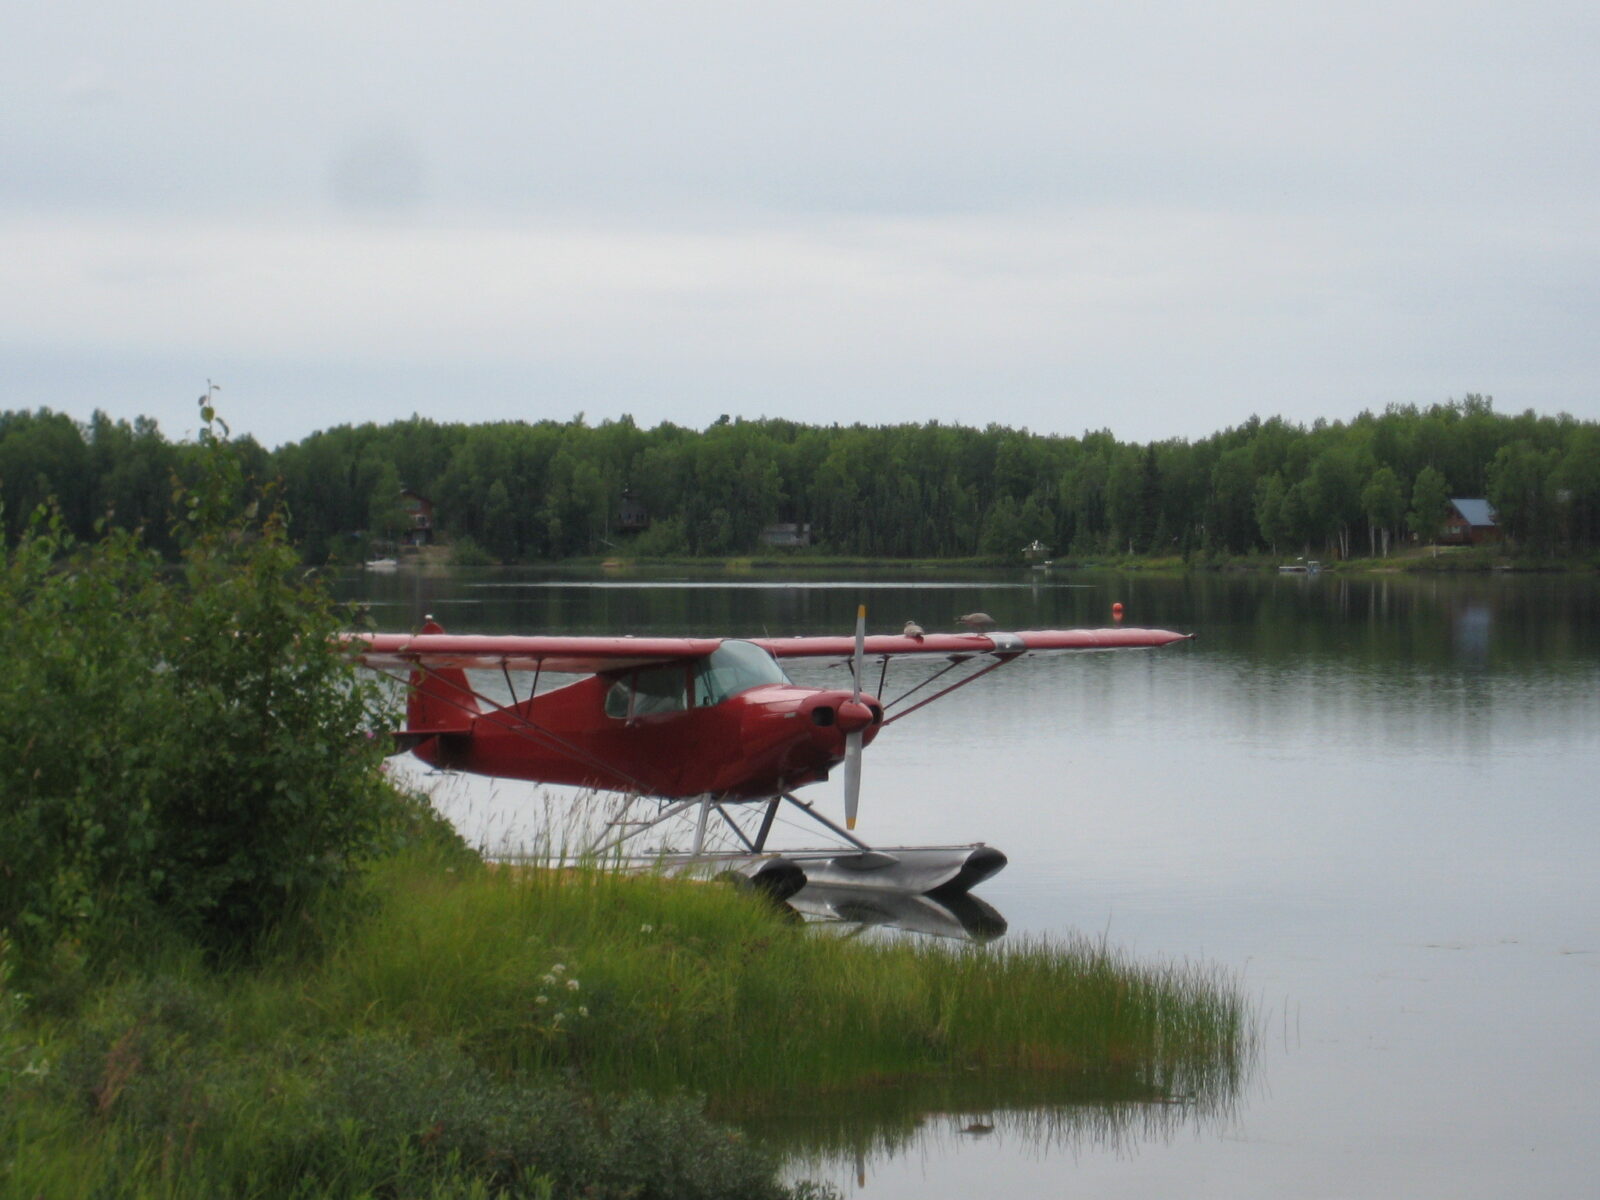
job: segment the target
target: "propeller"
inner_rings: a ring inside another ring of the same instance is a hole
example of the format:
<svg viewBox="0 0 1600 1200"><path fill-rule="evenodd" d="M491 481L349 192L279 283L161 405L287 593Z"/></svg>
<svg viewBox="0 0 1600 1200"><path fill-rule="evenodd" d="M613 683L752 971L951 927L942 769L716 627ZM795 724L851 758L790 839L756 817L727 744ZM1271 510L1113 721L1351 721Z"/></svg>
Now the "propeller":
<svg viewBox="0 0 1600 1200"><path fill-rule="evenodd" d="M860 727L847 733L844 782L846 829L855 830L860 790L863 732ZM859 707L861 698L861 683L864 670L864 646L867 608L862 603L858 608L855 633L855 643L852 667L853 681L852 704Z"/></svg>

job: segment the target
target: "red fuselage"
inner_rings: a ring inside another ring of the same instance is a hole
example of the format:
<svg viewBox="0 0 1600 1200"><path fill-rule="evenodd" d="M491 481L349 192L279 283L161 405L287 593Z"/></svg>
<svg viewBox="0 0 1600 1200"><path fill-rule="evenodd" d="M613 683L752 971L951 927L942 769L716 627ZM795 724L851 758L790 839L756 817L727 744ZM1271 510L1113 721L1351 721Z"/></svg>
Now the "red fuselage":
<svg viewBox="0 0 1600 1200"><path fill-rule="evenodd" d="M823 778L845 755L846 733L861 728L864 744L874 739L883 715L875 697L779 683L756 685L708 704L694 704L694 688L688 689L690 707L646 712L647 704L627 702L626 680L600 674L507 707L480 712L457 723L459 731L423 741L414 748L417 756L440 767L496 776L668 797L683 797L709 793L744 798L768 797Z"/></svg>

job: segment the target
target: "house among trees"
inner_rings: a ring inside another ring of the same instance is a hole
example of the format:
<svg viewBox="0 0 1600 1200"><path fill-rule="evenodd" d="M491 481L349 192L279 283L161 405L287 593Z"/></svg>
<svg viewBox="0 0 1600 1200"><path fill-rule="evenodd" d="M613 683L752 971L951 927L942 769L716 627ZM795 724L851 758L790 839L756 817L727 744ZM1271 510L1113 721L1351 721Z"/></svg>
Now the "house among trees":
<svg viewBox="0 0 1600 1200"><path fill-rule="evenodd" d="M767 526L761 531L760 538L763 544L774 547L785 547L789 548L808 547L812 544L812 528L810 523L779 523Z"/></svg>
<svg viewBox="0 0 1600 1200"><path fill-rule="evenodd" d="M1453 498L1449 501L1450 507L1445 517L1439 540L1441 544L1477 544L1487 541L1498 541L1501 535L1494 511L1487 499L1477 498Z"/></svg>
<svg viewBox="0 0 1600 1200"><path fill-rule="evenodd" d="M632 495L631 490L624 488L618 514L618 527L621 532L629 533L640 532L648 528L650 524L650 517L644 505Z"/></svg>
<svg viewBox="0 0 1600 1200"><path fill-rule="evenodd" d="M434 508L432 500L409 488L403 488L400 493L400 507L408 519L408 526L399 539L406 544L416 546L431 544L434 525Z"/></svg>

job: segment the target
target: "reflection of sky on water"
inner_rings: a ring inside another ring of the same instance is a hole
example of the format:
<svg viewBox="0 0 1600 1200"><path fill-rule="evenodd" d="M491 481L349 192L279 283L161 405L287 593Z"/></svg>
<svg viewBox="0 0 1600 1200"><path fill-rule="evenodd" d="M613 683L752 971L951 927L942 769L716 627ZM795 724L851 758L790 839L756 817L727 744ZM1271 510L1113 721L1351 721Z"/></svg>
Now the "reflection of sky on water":
<svg viewBox="0 0 1600 1200"><path fill-rule="evenodd" d="M978 889L1019 934L1102 930L1139 958L1202 961L1239 974L1263 1014L1261 1062L1234 1115L1219 1126L1043 1146L997 1121L995 1137L962 1136L940 1117L890 1155L868 1160L865 1197L1090 1194L1096 1195L1480 1197L1587 1194L1600 1167L1600 1041L1593 1034L1600 998L1600 835L1600 589L1590 580L1156 577L1092 576L1093 589L888 586L870 603L885 626L983 607L1013 628L1103 624L1113 598L1128 604L1129 622L1199 631L1196 641L1160 651L1025 659L885 731L866 755L861 831L877 843L989 841L1008 852L1011 867ZM484 630L616 632L624 620L661 632L838 632L849 627L856 596L845 590L695 590L559 592L475 609ZM492 813L527 813L524 785L497 785ZM854 1159L840 1158L828 1176L854 1194ZM826 810L839 811L837 783L806 790ZM812 663L793 673L820 683L836 678Z"/></svg>

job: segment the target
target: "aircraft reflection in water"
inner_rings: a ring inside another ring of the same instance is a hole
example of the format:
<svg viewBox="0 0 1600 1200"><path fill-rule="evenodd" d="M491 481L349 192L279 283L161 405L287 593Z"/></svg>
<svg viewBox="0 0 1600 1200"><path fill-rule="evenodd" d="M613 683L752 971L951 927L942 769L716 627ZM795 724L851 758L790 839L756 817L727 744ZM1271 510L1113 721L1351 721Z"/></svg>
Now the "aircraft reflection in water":
<svg viewBox="0 0 1600 1200"><path fill-rule="evenodd" d="M848 936L857 936L873 928L895 929L914 934L986 943L1002 937L1008 928L1005 918L991 905L968 892L943 895L911 894L814 884L809 884L786 900L788 907L812 923L849 927Z"/></svg>

